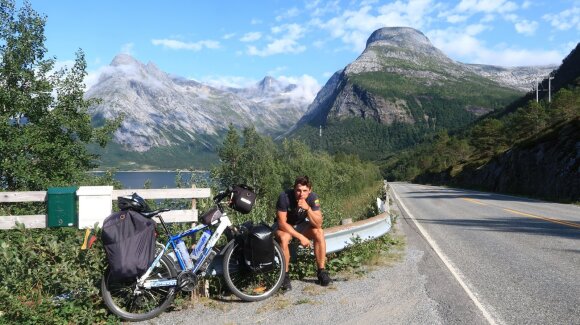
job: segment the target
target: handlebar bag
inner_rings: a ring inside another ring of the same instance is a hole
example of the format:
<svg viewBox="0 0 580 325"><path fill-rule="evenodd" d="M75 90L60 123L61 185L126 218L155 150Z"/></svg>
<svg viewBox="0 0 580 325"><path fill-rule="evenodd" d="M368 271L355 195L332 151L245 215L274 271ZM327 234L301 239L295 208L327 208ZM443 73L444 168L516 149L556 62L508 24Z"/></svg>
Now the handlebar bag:
<svg viewBox="0 0 580 325"><path fill-rule="evenodd" d="M264 223L250 227L244 239L244 261L246 266L253 272L267 272L273 270L274 266L274 258L275 254L273 229Z"/></svg>
<svg viewBox="0 0 580 325"><path fill-rule="evenodd" d="M243 184L239 184L241 185L236 185L232 187L232 194L230 206L233 209L241 213L246 214L250 212L255 204L256 196L251 187Z"/></svg>
<svg viewBox="0 0 580 325"><path fill-rule="evenodd" d="M101 237L104 246L108 261L109 269L109 276L114 280L122 280L133 279L141 275L146 271L153 261L155 257L155 222L150 219L146 218L137 212L128 210L117 212L112 214L104 220Z"/></svg>

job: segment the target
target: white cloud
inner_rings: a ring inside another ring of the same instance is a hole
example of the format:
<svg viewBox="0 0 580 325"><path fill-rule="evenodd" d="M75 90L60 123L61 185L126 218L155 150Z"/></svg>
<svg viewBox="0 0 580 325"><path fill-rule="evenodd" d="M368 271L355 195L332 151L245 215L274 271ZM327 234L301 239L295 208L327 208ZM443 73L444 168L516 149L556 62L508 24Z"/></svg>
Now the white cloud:
<svg viewBox="0 0 580 325"><path fill-rule="evenodd" d="M252 86L258 81L247 77L235 76L227 76L207 75L196 81L209 85L213 87L221 89L230 87L231 88L244 88Z"/></svg>
<svg viewBox="0 0 580 325"><path fill-rule="evenodd" d="M263 35L259 32L251 32L247 33L240 38L240 41L245 42L251 42L259 40L262 36Z"/></svg>
<svg viewBox="0 0 580 325"><path fill-rule="evenodd" d="M487 49L481 52L476 59L476 62L480 62L490 64L504 66L528 66L554 64L560 64L564 55L558 51L554 50L535 50L510 48L508 49L499 50Z"/></svg>
<svg viewBox="0 0 580 325"><path fill-rule="evenodd" d="M527 0L523 2L521 6L523 9L527 9L531 7L533 4L533 2L531 1L527 1Z"/></svg>
<svg viewBox="0 0 580 325"><path fill-rule="evenodd" d="M324 1L317 0L311 1L306 3L305 7L312 17L318 17L323 16L327 14L336 13L340 12L341 8L340 7L340 0L328 1ZM372 3L377 1L370 1L364 2L360 5L368 5Z"/></svg>
<svg viewBox="0 0 580 325"><path fill-rule="evenodd" d="M97 69L91 71L87 71L87 75L86 75L84 80L85 86L85 91L86 91L91 88L91 87L97 83L101 75L106 69L109 66L102 66Z"/></svg>
<svg viewBox="0 0 580 325"><path fill-rule="evenodd" d="M278 80L291 84L295 84L297 87L285 95L297 100L301 101L305 103L310 103L313 101L321 87L317 80L311 76L306 74L298 77L282 76L277 77Z"/></svg>
<svg viewBox="0 0 580 325"><path fill-rule="evenodd" d="M262 20L258 19L255 19L255 18L251 20L250 23L251 25L255 25L262 24Z"/></svg>
<svg viewBox="0 0 580 325"><path fill-rule="evenodd" d="M289 19L295 17L299 15L300 11L298 8L294 7L293 7L275 18L276 21L281 21L287 19Z"/></svg>
<svg viewBox="0 0 580 325"><path fill-rule="evenodd" d="M459 12L486 13L505 13L514 11L519 7L514 2L503 0L463 0L456 6L455 10Z"/></svg>
<svg viewBox="0 0 580 325"><path fill-rule="evenodd" d="M233 38L236 34L237 33L227 33L229 34L225 34L222 38L226 40Z"/></svg>
<svg viewBox="0 0 580 325"><path fill-rule="evenodd" d="M542 18L547 21L555 28L559 30L567 30L573 28L580 30L580 7L576 7L576 6L569 9L564 10L559 13L555 14L545 14Z"/></svg>
<svg viewBox="0 0 580 325"><path fill-rule="evenodd" d="M538 27L538 23L534 21L523 20L523 21L518 22L515 24L515 28L518 33L530 36L535 34L535 30L536 31Z"/></svg>
<svg viewBox="0 0 580 325"><path fill-rule="evenodd" d="M196 42L184 42L176 40L168 39L152 39L152 44L156 46L161 46L165 48L177 50L184 50L199 51L205 48L212 49L216 49L220 47L220 43L218 41L208 40L204 40Z"/></svg>
<svg viewBox="0 0 580 325"><path fill-rule="evenodd" d="M313 42L312 45L316 48L320 49L324 47L327 41L325 40L317 40Z"/></svg>
<svg viewBox="0 0 580 325"><path fill-rule="evenodd" d="M430 0L410 0L407 2L398 1L378 7L375 14L374 7L368 5L362 6L357 10L346 10L340 15L325 22L319 21L316 25L329 31L332 38L339 38L345 43L351 45L354 51L359 52L365 48L368 36L374 31L382 27L405 26L421 29L426 26L431 22L429 14L438 6Z"/></svg>
<svg viewBox="0 0 580 325"><path fill-rule="evenodd" d="M455 15L451 15L447 16L447 22L452 23L457 23L466 21L469 17L466 15L459 15L453 14Z"/></svg>
<svg viewBox="0 0 580 325"><path fill-rule="evenodd" d="M474 54L478 49L483 48L479 40L472 35L470 35L462 29L449 28L444 30L435 30L428 32L428 36L432 43L446 54L455 58L463 58Z"/></svg>
<svg viewBox="0 0 580 325"><path fill-rule="evenodd" d="M559 64L564 56L564 54L556 50L538 50L522 49L514 47L488 47L473 35L468 34L463 30L451 28L444 30L437 30L429 32L428 35L433 44L439 48L445 53L456 60L467 63L474 63L505 66L519 66L536 65Z"/></svg>
<svg viewBox="0 0 580 325"><path fill-rule="evenodd" d="M479 21L483 23L490 22L491 22L495 20L495 15L491 14L487 14Z"/></svg>
<svg viewBox="0 0 580 325"><path fill-rule="evenodd" d="M488 25L480 24L472 24L474 25L470 25L465 28L465 33L466 33L471 36L474 36L478 34L486 30L488 30L492 28Z"/></svg>
<svg viewBox="0 0 580 325"><path fill-rule="evenodd" d="M297 42L304 36L305 29L297 24L287 24L285 25L273 27L271 30L273 34L282 34L280 38L275 39L267 45L263 49L259 49L255 46L248 46L248 51L246 52L250 55L261 56L263 57L283 53L291 53L296 54L304 51L307 48Z"/></svg>

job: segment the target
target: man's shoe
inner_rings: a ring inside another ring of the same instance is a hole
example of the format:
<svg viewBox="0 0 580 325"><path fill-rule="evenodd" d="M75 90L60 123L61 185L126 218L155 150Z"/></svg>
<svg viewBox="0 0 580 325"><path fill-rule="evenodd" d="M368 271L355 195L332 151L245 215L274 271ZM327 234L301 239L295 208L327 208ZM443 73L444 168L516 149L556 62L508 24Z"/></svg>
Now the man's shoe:
<svg viewBox="0 0 580 325"><path fill-rule="evenodd" d="M331 280L331 279L328 272L324 269L320 269L322 270L318 270L318 274L317 275L319 282L321 286L327 286L330 284Z"/></svg>
<svg viewBox="0 0 580 325"><path fill-rule="evenodd" d="M286 273L281 286L280 288L285 291L288 291L292 289L291 282L290 278L288 273Z"/></svg>

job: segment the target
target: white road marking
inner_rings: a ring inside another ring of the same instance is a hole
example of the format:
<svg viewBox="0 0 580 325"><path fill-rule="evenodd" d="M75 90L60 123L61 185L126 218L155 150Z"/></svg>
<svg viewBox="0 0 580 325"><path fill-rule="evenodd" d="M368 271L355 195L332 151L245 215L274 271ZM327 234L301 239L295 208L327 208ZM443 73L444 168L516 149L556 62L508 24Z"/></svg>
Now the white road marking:
<svg viewBox="0 0 580 325"><path fill-rule="evenodd" d="M403 202L401 201L393 187L391 185L392 192L395 198L400 205L406 213L411 219L429 244L440 258L470 298L482 313L485 318L489 324L494 325L504 323L500 321L496 321L483 305L478 299L476 295L473 293L462 279L460 275L458 270L451 264L449 260L434 241L417 221L407 208Z"/></svg>

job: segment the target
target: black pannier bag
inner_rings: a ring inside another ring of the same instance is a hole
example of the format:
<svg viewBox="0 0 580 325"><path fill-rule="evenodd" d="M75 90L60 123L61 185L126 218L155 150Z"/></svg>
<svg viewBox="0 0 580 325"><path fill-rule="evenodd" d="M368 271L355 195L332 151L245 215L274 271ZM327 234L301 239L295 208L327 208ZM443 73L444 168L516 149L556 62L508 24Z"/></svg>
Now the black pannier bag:
<svg viewBox="0 0 580 325"><path fill-rule="evenodd" d="M253 272L267 272L273 270L274 266L275 249L274 244L274 236L272 228L263 223L261 224L248 227L248 231L244 237L244 264Z"/></svg>
<svg viewBox="0 0 580 325"><path fill-rule="evenodd" d="M233 209L241 213L246 214L250 212L253 207L255 203L256 198L256 194L254 193L252 188L243 184L239 184L241 185L236 185L232 187L232 196L230 206Z"/></svg>
<svg viewBox="0 0 580 325"><path fill-rule="evenodd" d="M155 232L156 226L154 221L146 218L137 212L128 210L114 213L105 219L102 230L102 239L108 260L109 268L109 276L114 280L122 280L133 279L141 275L146 271L153 261L155 257L155 245L156 237Z"/></svg>

